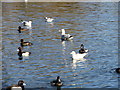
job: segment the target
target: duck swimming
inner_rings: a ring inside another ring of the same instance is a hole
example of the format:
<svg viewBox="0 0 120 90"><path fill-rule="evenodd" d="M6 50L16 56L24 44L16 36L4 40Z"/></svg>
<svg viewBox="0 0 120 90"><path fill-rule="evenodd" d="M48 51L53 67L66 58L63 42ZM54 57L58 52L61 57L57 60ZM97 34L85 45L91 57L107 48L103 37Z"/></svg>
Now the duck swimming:
<svg viewBox="0 0 120 90"><path fill-rule="evenodd" d="M84 49L84 45L82 44L81 44L79 52L81 54L89 52L88 51L87 49Z"/></svg>
<svg viewBox="0 0 120 90"><path fill-rule="evenodd" d="M21 41L21 45L22 47L25 46L29 46L34 45L30 42L24 42L24 40L23 39L19 40Z"/></svg>
<svg viewBox="0 0 120 90"><path fill-rule="evenodd" d="M24 90L24 86L26 85L23 80L19 80L17 85L13 85L6 88L6 90L14 90L12 89L17 90L17 89L20 90Z"/></svg>
<svg viewBox="0 0 120 90"><path fill-rule="evenodd" d="M52 81L51 84L53 86L58 86L59 87L63 85L62 81L61 80L59 75L57 78L57 79Z"/></svg>
<svg viewBox="0 0 120 90"><path fill-rule="evenodd" d="M18 56L20 57L24 56L28 56L32 53L30 52L22 52L22 47L19 47L18 50Z"/></svg>
<svg viewBox="0 0 120 90"><path fill-rule="evenodd" d="M64 41L72 40L73 38L73 36L69 34L65 34L65 29L60 29L62 30L58 30L62 32L61 35L61 40Z"/></svg>

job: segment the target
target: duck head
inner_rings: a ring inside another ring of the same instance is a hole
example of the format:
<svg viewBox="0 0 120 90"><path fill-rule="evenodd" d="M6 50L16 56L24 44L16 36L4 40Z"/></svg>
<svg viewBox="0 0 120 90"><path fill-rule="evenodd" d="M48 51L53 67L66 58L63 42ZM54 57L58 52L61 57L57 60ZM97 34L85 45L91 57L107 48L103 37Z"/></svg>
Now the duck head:
<svg viewBox="0 0 120 90"><path fill-rule="evenodd" d="M25 86L26 85L24 81L23 80L19 80L18 83L19 86Z"/></svg>
<svg viewBox="0 0 120 90"><path fill-rule="evenodd" d="M85 45L81 44L80 48L84 48L84 46Z"/></svg>
<svg viewBox="0 0 120 90"><path fill-rule="evenodd" d="M61 82L60 76L57 77L57 82Z"/></svg>
<svg viewBox="0 0 120 90"><path fill-rule="evenodd" d="M22 47L18 47L17 51L22 51Z"/></svg>
<svg viewBox="0 0 120 90"><path fill-rule="evenodd" d="M24 40L22 39L19 41L24 42Z"/></svg>

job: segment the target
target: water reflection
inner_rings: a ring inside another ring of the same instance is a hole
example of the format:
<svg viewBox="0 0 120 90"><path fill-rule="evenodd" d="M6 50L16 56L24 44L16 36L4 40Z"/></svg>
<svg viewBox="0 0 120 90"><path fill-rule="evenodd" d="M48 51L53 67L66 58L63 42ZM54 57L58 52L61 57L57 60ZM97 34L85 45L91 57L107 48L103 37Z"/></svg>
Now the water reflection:
<svg viewBox="0 0 120 90"><path fill-rule="evenodd" d="M69 40L71 41L62 41L62 47L63 55L67 55L65 54L68 53L66 48L66 44L69 44L72 48L73 44L74 46L73 41L74 40ZM67 45L67 46L68 46L69 45Z"/></svg>
<svg viewBox="0 0 120 90"><path fill-rule="evenodd" d="M76 69L79 64L79 66L85 66L82 64L82 62L85 62L87 60L83 58L79 60L75 60L73 59L73 62L72 62L72 69ZM80 62L81 62L81 63ZM81 64L81 65L80 65Z"/></svg>
<svg viewBox="0 0 120 90"><path fill-rule="evenodd" d="M66 41L62 41L62 45L63 47L62 51L65 52L66 47L65 42ZM64 54L65 53L63 53L63 54Z"/></svg>
<svg viewBox="0 0 120 90"><path fill-rule="evenodd" d="M46 22L47 27L50 28L48 27L53 28L54 26L54 22Z"/></svg>
<svg viewBox="0 0 120 90"><path fill-rule="evenodd" d="M25 0L25 7L27 10L27 0Z"/></svg>
<svg viewBox="0 0 120 90"><path fill-rule="evenodd" d="M57 87L57 90L61 90L61 87Z"/></svg>
<svg viewBox="0 0 120 90"><path fill-rule="evenodd" d="M62 52L63 56L62 57L65 63L65 66L68 67L68 65L66 55L66 44L65 43L67 42L63 41L62 44Z"/></svg>
<svg viewBox="0 0 120 90"><path fill-rule="evenodd" d="M52 22L47 24L51 25L50 26L50 27L54 27L54 23Z"/></svg>
<svg viewBox="0 0 120 90"><path fill-rule="evenodd" d="M68 51L68 45L69 46L71 46L69 49L72 48L73 42L73 40L69 40L71 41L61 41L62 45L62 55L63 53L62 57L65 63L65 66L68 67L69 65L69 60L73 59L70 57L70 51Z"/></svg>
<svg viewBox="0 0 120 90"><path fill-rule="evenodd" d="M29 56L27 57L24 56L20 57L19 55L18 60L24 60L22 61L26 60L29 60Z"/></svg>
<svg viewBox="0 0 120 90"><path fill-rule="evenodd" d="M29 34L32 38L32 28L30 28L29 30Z"/></svg>

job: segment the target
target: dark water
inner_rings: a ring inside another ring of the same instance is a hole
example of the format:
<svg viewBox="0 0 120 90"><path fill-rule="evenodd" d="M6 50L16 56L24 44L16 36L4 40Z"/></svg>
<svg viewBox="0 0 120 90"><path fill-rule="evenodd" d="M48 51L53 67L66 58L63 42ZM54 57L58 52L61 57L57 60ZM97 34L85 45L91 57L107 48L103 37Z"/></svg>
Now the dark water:
<svg viewBox="0 0 120 90"><path fill-rule="evenodd" d="M2 18L3 22L2 37L3 54L2 52L3 70L3 88L12 84L16 84L18 80L23 80L27 83L26 88L38 88L42 87L47 88L52 88L49 83L51 81L55 79L59 75L64 82L64 86L61 88L118 88L118 74L114 73L114 68L118 68L118 40L117 42L118 36L118 3L97 3L91 2L91 3L79 2L71 3L67 2L61 3L43 3L39 2L35 3L24 3L21 2L17 3L2 3L2 10L3 8L2 14L3 14ZM17 49L20 45L20 40L22 38L33 43L33 45L29 47L24 47L24 51L29 51L32 53L29 57L22 60L18 60ZM89 52L85 59L79 60L72 60L70 53L73 49L78 52L81 43L85 44L85 48L89 49ZM31 30L23 32L20 34L18 33L17 28L21 22L20 20L31 20L33 21ZM62 43L60 39L61 34L58 30L63 28L66 29L66 32L74 36L74 41L69 41ZM45 16L52 17L56 20L52 23L46 23L44 19Z"/></svg>

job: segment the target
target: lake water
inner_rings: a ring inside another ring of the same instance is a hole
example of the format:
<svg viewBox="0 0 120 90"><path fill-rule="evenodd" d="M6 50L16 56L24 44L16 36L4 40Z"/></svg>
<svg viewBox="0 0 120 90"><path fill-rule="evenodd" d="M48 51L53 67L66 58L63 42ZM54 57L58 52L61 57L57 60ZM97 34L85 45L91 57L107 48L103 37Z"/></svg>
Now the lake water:
<svg viewBox="0 0 120 90"><path fill-rule="evenodd" d="M97 2L61 2L57 3L39 2L33 2L25 3L23 2L11 3L5 2L7 3L2 3L2 25L3 23L2 30L2 63L3 67L2 76L2 86L3 88L16 83L21 79L25 81L27 85L26 84L25 88L53 88L49 82L53 80L58 76L60 76L64 83L64 86L61 88L118 88L118 74L115 73L114 69L118 67L118 3L113 2L109 3ZM24 47L23 51L30 51L32 55L22 60L18 60L17 49L20 45L20 39L24 39L25 41L29 41L33 43L33 45L28 47ZM70 53L73 49L77 53L82 42L89 51L88 55L84 59L78 60L72 60ZM32 27L29 31L25 31L21 33L18 33L17 29L21 22L21 20L32 20ZM65 32L70 34L74 37L73 41L61 42L60 37L61 39L61 34L58 30L63 28L67 31ZM46 23L44 17L52 17L55 19L53 23Z"/></svg>

